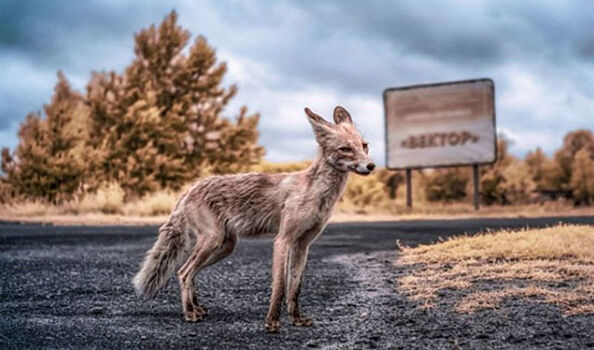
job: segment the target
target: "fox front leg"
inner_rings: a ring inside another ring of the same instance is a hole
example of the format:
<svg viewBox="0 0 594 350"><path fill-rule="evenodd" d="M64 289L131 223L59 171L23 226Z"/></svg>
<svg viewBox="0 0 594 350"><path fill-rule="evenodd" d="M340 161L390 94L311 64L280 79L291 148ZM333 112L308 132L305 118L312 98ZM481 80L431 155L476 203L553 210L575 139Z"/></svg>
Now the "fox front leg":
<svg viewBox="0 0 594 350"><path fill-rule="evenodd" d="M300 314L299 306L298 302L303 274L307 261L309 249L309 244L305 242L299 242L293 245L290 251L289 258L287 280L287 301L288 313L292 319L293 325L307 327L313 324L312 319L304 316Z"/></svg>
<svg viewBox="0 0 594 350"><path fill-rule="evenodd" d="M280 328L280 321L281 309L285 288L285 275L288 250L288 241L283 237L278 237L275 241L273 251L272 274L272 289L269 310L266 319L265 327L267 332L274 333L279 332Z"/></svg>

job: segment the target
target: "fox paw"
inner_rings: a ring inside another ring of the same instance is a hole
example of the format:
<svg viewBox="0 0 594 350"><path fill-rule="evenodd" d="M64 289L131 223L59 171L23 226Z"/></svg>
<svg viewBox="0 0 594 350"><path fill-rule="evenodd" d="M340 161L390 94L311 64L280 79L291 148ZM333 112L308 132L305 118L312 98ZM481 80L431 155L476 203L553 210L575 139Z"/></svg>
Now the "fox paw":
<svg viewBox="0 0 594 350"><path fill-rule="evenodd" d="M194 311L204 316L208 315L208 309L206 307L199 305L197 305L193 307Z"/></svg>
<svg viewBox="0 0 594 350"><path fill-rule="evenodd" d="M267 321L265 325L265 328L268 333L278 333L280 330L280 321Z"/></svg>
<svg viewBox="0 0 594 350"><path fill-rule="evenodd" d="M189 322L195 322L202 321L204 315L205 314L196 310L190 310L192 311L188 311L184 312L184 319Z"/></svg>
<svg viewBox="0 0 594 350"><path fill-rule="evenodd" d="M311 318L300 316L301 317L294 318L293 321L293 325L295 326L304 327L308 327L313 325L313 322Z"/></svg>

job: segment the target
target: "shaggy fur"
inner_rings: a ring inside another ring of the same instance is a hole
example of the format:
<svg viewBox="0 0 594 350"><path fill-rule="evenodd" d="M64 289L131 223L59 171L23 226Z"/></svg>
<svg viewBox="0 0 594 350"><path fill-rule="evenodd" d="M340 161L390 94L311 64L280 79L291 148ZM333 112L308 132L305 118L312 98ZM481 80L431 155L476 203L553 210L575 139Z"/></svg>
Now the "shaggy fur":
<svg viewBox="0 0 594 350"><path fill-rule="evenodd" d="M368 155L367 144L353 125L351 117L343 107L336 107L334 111L334 125L306 108L305 111L320 147L318 155L310 167L300 172L273 174L253 173L210 177L197 181L179 200L169 219L159 230L159 236L153 247L148 251L140 270L133 280L134 286L139 294L151 297L160 289L184 258L184 252L191 243L190 234L196 235L196 243L189 257L177 272L181 290L181 299L184 318L188 321L199 321L207 313L206 309L198 304L194 292L194 277L198 271L221 260L233 252L239 236L249 237L269 233L275 233L270 306L265 325L268 332L278 332L280 325L281 304L286 293L288 310L295 326L309 326L313 322L299 313L298 299L302 276L306 263L310 245L322 231L330 216L334 205L341 195L346 184L349 172L355 172L364 175L369 174L375 166Z"/></svg>

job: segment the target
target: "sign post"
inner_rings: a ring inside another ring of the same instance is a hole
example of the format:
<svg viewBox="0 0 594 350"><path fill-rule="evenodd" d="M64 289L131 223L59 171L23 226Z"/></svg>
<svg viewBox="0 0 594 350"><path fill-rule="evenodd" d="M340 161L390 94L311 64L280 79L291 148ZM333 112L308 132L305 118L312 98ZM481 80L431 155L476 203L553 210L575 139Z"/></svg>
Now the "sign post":
<svg viewBox="0 0 594 350"><path fill-rule="evenodd" d="M415 169L471 165L473 169L474 196L473 200L475 209L479 209L479 164L493 163L496 159L496 144L494 84L489 78L472 80L392 88L387 89L383 92L385 116L386 168L394 170L406 170L407 198L407 207L412 207L411 169Z"/></svg>
<svg viewBox="0 0 594 350"><path fill-rule="evenodd" d="M473 168L473 187L474 191L473 196L474 208L475 210L479 210L480 203L479 198L479 165L474 163Z"/></svg>
<svg viewBox="0 0 594 350"><path fill-rule="evenodd" d="M412 209L412 178L411 169L407 167L406 172L406 204L408 208Z"/></svg>

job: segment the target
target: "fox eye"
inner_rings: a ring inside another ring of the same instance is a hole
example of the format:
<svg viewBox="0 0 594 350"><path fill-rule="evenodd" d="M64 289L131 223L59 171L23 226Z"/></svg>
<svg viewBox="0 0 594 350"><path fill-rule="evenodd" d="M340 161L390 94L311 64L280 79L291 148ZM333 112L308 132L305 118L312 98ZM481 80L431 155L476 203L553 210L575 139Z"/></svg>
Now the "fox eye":
<svg viewBox="0 0 594 350"><path fill-rule="evenodd" d="M365 141L362 145L363 148L366 153L368 152L368 143L366 142Z"/></svg>
<svg viewBox="0 0 594 350"><path fill-rule="evenodd" d="M340 146L339 151L347 153L352 152L352 149L349 147L341 147Z"/></svg>

